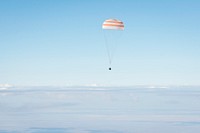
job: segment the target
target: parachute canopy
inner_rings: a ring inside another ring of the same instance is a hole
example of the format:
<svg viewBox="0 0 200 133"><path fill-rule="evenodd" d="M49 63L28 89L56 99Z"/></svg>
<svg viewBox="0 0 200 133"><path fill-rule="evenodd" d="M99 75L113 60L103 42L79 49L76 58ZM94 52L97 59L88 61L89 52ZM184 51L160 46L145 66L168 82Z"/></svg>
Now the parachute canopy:
<svg viewBox="0 0 200 133"><path fill-rule="evenodd" d="M115 19L108 19L106 20L105 20L102 26L102 29L115 30L124 30L124 25L122 21Z"/></svg>

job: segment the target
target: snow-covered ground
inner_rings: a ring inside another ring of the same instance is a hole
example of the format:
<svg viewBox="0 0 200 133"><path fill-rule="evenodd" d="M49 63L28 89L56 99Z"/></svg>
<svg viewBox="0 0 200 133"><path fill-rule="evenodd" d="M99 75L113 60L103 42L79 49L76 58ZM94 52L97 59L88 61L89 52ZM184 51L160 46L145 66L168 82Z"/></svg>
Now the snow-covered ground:
<svg viewBox="0 0 200 133"><path fill-rule="evenodd" d="M147 87L143 86L131 87L100 87L94 86L80 87L38 87L0 86L0 88L10 88L8 89L0 89L0 133L195 133L200 132L200 87L181 86L159 87L154 86Z"/></svg>
<svg viewBox="0 0 200 133"><path fill-rule="evenodd" d="M9 84L0 84L0 90L5 90L13 86Z"/></svg>

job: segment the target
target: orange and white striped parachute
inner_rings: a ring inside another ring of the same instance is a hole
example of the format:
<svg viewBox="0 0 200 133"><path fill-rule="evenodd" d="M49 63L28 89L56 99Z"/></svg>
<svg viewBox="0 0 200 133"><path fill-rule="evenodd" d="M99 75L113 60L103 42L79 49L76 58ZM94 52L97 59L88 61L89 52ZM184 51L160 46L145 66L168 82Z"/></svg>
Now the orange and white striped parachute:
<svg viewBox="0 0 200 133"><path fill-rule="evenodd" d="M108 19L106 20L105 20L102 26L103 29L114 30L124 30L124 25L122 21L115 19Z"/></svg>

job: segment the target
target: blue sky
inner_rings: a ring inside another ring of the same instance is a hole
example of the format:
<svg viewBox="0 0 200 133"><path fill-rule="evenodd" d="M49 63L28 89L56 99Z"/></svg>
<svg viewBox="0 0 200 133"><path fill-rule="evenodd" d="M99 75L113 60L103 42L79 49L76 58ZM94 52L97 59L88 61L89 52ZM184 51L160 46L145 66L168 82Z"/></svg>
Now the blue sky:
<svg viewBox="0 0 200 133"><path fill-rule="evenodd" d="M199 16L200 12L199 6L200 2L196 0L170 0L166 1L156 0L118 0L120 1L108 0L95 1L87 0L46 0L38 1L34 0L30 1L22 0L0 0L0 83L6 83L20 85L117 85L200 85L200 20ZM125 29L121 38L114 61L112 65L112 71L108 71L109 65L105 47L105 43L101 26L104 20L110 18L116 18L122 20L125 25Z"/></svg>

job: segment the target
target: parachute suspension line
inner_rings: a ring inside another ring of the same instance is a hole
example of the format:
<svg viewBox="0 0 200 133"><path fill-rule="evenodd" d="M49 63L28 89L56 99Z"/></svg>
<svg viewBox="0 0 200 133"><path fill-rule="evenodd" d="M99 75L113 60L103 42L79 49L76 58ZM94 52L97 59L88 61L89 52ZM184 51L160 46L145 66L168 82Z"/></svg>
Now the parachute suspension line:
<svg viewBox="0 0 200 133"><path fill-rule="evenodd" d="M122 35L122 32L120 31L116 31L119 32L121 33L116 35L118 36L114 36L113 33L110 33L110 36L112 36L111 40L107 39L110 37L106 35L106 30L104 30L104 34L105 44L106 49L109 60L109 64L111 65L113 61L115 53L116 53L119 42L118 42L120 39ZM111 32L110 30L109 32Z"/></svg>
<svg viewBox="0 0 200 133"><path fill-rule="evenodd" d="M113 40L113 46L112 46L111 51L113 51L111 52L111 61L113 61L114 60L114 56L116 55L116 53L118 53L119 50L117 51L118 48L118 45L119 45L119 41L122 35L122 32L121 31L116 31L121 33L114 37L115 39ZM111 44L112 45L112 44ZM116 52L117 51L117 52Z"/></svg>
<svg viewBox="0 0 200 133"><path fill-rule="evenodd" d="M110 50L109 51L108 39L107 39L105 31L104 30L104 35L105 45L107 53L107 55L109 60L109 64L111 67L112 60Z"/></svg>

